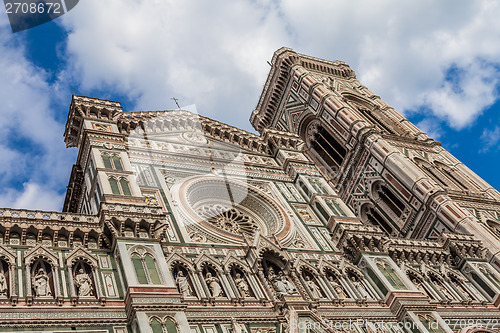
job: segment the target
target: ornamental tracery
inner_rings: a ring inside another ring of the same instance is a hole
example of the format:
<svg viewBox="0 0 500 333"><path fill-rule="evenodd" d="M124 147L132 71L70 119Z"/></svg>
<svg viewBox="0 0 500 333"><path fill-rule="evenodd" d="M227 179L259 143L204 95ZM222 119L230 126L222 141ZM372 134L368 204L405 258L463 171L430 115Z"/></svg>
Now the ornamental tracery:
<svg viewBox="0 0 500 333"><path fill-rule="evenodd" d="M251 235L259 228L257 222L240 210L234 207L228 209L228 208L221 204L217 204L213 205L203 205L197 208L197 212L200 216L204 217L206 221L221 229L234 234L244 234Z"/></svg>
<svg viewBox="0 0 500 333"><path fill-rule="evenodd" d="M239 180L209 175L211 176L197 176L188 178L183 182L173 185L179 187L177 191L172 191L180 205L179 213L185 218L184 223L193 243L201 240L199 235L203 235L207 241L219 243L241 243L244 238L253 239L257 234L266 235L274 235L284 244L288 244L294 240L296 231L283 207L268 195L259 189Z"/></svg>

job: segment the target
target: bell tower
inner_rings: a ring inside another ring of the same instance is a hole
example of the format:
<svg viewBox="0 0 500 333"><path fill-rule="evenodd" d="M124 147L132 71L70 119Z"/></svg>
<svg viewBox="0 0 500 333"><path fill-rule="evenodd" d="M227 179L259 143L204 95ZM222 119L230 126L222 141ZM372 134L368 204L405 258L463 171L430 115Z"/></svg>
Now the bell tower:
<svg viewBox="0 0 500 333"><path fill-rule="evenodd" d="M269 128L298 134L305 141L305 152L314 162L347 204L364 223L378 225L390 236L417 239L436 239L443 233L470 234L481 240L490 251L488 257L495 268L500 269L500 193L492 187L441 146L358 81L354 72L346 63L338 61L333 62L299 54L288 48L280 48L273 56L271 70L256 109L252 113L250 120L259 133Z"/></svg>

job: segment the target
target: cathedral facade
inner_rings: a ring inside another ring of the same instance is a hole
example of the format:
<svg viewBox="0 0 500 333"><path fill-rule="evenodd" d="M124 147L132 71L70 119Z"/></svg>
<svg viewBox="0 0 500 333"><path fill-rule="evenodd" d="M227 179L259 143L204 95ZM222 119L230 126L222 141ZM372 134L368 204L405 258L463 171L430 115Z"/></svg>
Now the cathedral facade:
<svg viewBox="0 0 500 333"><path fill-rule="evenodd" d="M500 332L500 193L360 83L346 63L321 60L283 48L275 52L270 73L257 106L250 119L259 136L187 111L124 112L118 102L73 95L64 135L67 147L77 147L79 153L70 178L62 213L0 208L0 332L47 331L59 332L168 333L409 332Z"/></svg>

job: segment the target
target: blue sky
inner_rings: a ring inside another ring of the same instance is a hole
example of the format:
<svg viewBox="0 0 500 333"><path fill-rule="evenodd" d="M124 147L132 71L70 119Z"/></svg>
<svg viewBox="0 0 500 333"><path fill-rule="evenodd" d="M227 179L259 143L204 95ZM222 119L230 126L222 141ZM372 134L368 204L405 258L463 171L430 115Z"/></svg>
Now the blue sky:
<svg viewBox="0 0 500 333"><path fill-rule="evenodd" d="M65 149L62 136L72 93L120 101L126 111L174 109L173 96L179 98L181 106L195 104L199 113L247 130L252 130L248 119L257 102L269 69L267 63L275 50L283 46L291 47L298 52L330 60L344 60L355 70L360 81L420 127L494 187L500 188L499 164L500 120L499 84L500 74L500 6L499 1L481 0L464 2L423 0L418 2L407 2L383 0L330 1L258 0L229 1L83 0L70 12L52 22L12 35L4 9L0 16L0 206L49 210L61 210L71 166L76 160L76 149Z"/></svg>

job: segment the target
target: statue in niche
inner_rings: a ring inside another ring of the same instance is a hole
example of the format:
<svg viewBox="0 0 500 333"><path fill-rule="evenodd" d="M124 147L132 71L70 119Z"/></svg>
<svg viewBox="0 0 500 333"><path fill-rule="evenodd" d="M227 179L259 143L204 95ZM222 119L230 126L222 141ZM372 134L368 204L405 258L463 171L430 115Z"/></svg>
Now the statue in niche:
<svg viewBox="0 0 500 333"><path fill-rule="evenodd" d="M209 288L212 295L212 297L220 297L222 292L222 290L219 279L217 277L213 277L211 273L207 272L206 274L205 281Z"/></svg>
<svg viewBox="0 0 500 333"><path fill-rule="evenodd" d="M438 288L446 299L449 300L453 300L455 299L448 290L442 283L438 281L436 284Z"/></svg>
<svg viewBox="0 0 500 333"><path fill-rule="evenodd" d="M33 276L32 281L35 294L36 297L42 297L51 296L51 292L49 284L49 278L47 274L43 268L40 268L37 273Z"/></svg>
<svg viewBox="0 0 500 333"><path fill-rule="evenodd" d="M234 281L237 288L241 296L246 297L250 297L249 287L244 277L242 277L240 273L237 273L236 272Z"/></svg>
<svg viewBox="0 0 500 333"><path fill-rule="evenodd" d="M276 274L273 268L271 267L269 267L268 274L268 280L272 282L276 279Z"/></svg>
<svg viewBox="0 0 500 333"><path fill-rule="evenodd" d="M428 294L423 285L421 282L414 278L411 279L412 282L417 288L424 296L428 296Z"/></svg>
<svg viewBox="0 0 500 333"><path fill-rule="evenodd" d="M7 292L8 288L7 280L3 271L1 272L0 273L0 295L7 296Z"/></svg>
<svg viewBox="0 0 500 333"><path fill-rule="evenodd" d="M340 284L341 283L336 282L333 276L330 275L329 277L329 281L334 289L336 293L340 299L348 298L343 288Z"/></svg>
<svg viewBox="0 0 500 333"><path fill-rule="evenodd" d="M369 295L366 289L361 280L362 279L357 279L353 275L351 279L352 283L357 290L361 296L361 298L365 299L369 298Z"/></svg>
<svg viewBox="0 0 500 333"><path fill-rule="evenodd" d="M297 289L293 285L286 277L283 273L284 272L280 272L278 276L274 279L273 285L280 296L281 295L298 295L298 293Z"/></svg>
<svg viewBox="0 0 500 333"><path fill-rule="evenodd" d="M92 282L88 274L84 272L83 268L80 268L74 279L75 284L78 289L78 296L82 297L89 296L93 296L92 283Z"/></svg>
<svg viewBox="0 0 500 333"><path fill-rule="evenodd" d="M451 281L454 286L458 289L467 300L468 301L473 301L473 299L470 294L464 287L461 282L453 279Z"/></svg>
<svg viewBox="0 0 500 333"><path fill-rule="evenodd" d="M231 320L233 331L235 333L246 333L247 331L244 324L241 324L236 321L235 318L231 318Z"/></svg>
<svg viewBox="0 0 500 333"><path fill-rule="evenodd" d="M180 293L185 297L192 296L192 291L188 279L180 269L175 280L175 281L178 287Z"/></svg>
<svg viewBox="0 0 500 333"><path fill-rule="evenodd" d="M309 289L310 290L313 297L317 299L322 298L321 292L319 286L309 277L311 276L306 275L305 278L306 284Z"/></svg>

